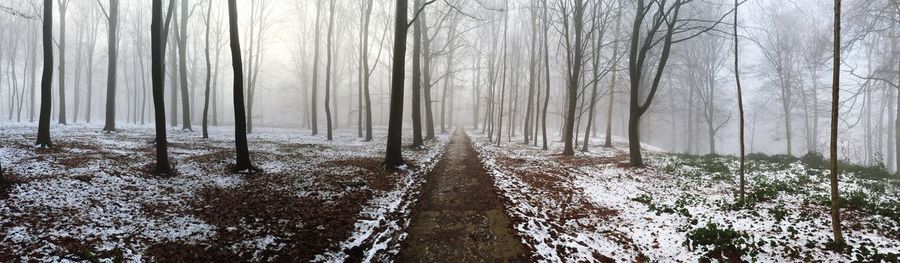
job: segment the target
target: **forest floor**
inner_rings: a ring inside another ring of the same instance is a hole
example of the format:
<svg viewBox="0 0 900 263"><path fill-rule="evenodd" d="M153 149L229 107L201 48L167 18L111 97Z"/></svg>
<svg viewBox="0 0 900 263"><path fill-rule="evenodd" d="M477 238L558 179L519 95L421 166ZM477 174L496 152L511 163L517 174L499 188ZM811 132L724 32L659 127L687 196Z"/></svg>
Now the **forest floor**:
<svg viewBox="0 0 900 263"><path fill-rule="evenodd" d="M170 130L170 153L178 174L170 178L152 177L153 131L151 126L124 125L119 133L102 133L100 125L53 125L54 149L34 149L35 124L0 123L0 157L9 185L0 184L0 262L135 261L266 261L363 262L417 261L664 262L729 261L802 262L897 262L900 254L900 179L878 167L842 165L841 187L844 234L849 246L841 252L829 249L830 227L827 167L821 157L748 155L747 198L741 203L737 198L737 159L729 156L692 156L666 153L646 145L647 168L629 168L625 142L618 140L609 149L592 140L589 151L561 157L562 143L552 141L549 152L521 142L520 136L498 144L475 132L440 136L420 149L403 149L409 166L397 173L386 173L380 168L386 130L377 129L374 143L358 139L355 129L338 129L333 142L304 131L268 128L257 129L249 138L253 160L264 172L248 176L230 173L234 156L233 127L213 127L210 139L201 139L199 132Z"/></svg>
<svg viewBox="0 0 900 263"><path fill-rule="evenodd" d="M453 136L444 157L429 174L421 196L413 209L410 227L397 259L401 262L527 262L529 256L512 225L505 208L491 177L482 166L468 136L460 128Z"/></svg>
<svg viewBox="0 0 900 263"><path fill-rule="evenodd" d="M325 141L323 136L309 136L307 131L258 128L250 137L250 150L255 163L264 172L248 176L230 173L230 166L234 160L233 127L212 127L210 139L201 139L199 132L169 131L170 153L178 174L171 178L156 178L149 173L153 163L153 131L151 126L122 125L122 132L102 133L99 125L53 125L52 132L55 147L47 150L33 148L36 125L0 123L0 157L7 179L14 183L0 191L0 262L59 261L252 261L311 261L378 260L395 254L409 217L409 206L413 203L426 174L441 157L447 141L446 136L441 136L421 149L405 150L408 170L386 174L381 167L383 139L367 142L356 137L356 129L336 130L335 141ZM376 138L384 138L385 130L376 130Z"/></svg>
<svg viewBox="0 0 900 263"><path fill-rule="evenodd" d="M711 259L721 262L897 262L900 255L900 178L877 167L843 165L840 183L844 236L849 246L839 253L828 247L831 236L827 166L820 156L799 158L783 156L750 155L747 172L747 196L744 202L737 201L737 159L730 156L692 156L664 153L650 146L644 146L647 168L630 168L625 140L616 140L612 148L602 147L602 140L590 142L590 152L577 151L575 156L562 156L562 142L551 142L549 151L523 143L521 137L514 137L510 143L505 135L500 145L480 135L473 135L475 147L507 203L508 211L525 243L535 253L533 260L555 262L707 262Z"/></svg>

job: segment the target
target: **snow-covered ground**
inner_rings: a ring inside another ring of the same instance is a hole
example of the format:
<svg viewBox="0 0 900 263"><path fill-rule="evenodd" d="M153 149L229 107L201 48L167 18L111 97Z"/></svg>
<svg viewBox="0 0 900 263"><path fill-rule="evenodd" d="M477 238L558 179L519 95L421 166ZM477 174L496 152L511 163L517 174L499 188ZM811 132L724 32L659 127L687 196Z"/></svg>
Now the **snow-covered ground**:
<svg viewBox="0 0 900 263"><path fill-rule="evenodd" d="M558 262L607 261L693 262L711 258L767 262L827 261L834 262L857 260L864 262L880 261L896 262L900 249L900 179L864 179L865 175L847 172L841 177L840 189L849 204L843 211L844 236L851 249L841 254L825 248L831 236L827 171L806 167L801 161L781 162L753 160L747 169L747 205L736 204L738 162L730 157L699 158L654 152L644 154L650 166L640 169L628 168L627 146L620 138L612 149L600 147L602 140L592 141L590 153L579 152L573 157L561 157L562 143L552 143L550 152L519 142L503 142L500 147L480 135L473 135L477 151L507 201L507 206L525 243L534 250L536 261Z"/></svg>
<svg viewBox="0 0 900 263"><path fill-rule="evenodd" d="M385 130L376 130L375 142L366 142L356 137L356 129L336 130L335 141L325 141L323 136L309 136L307 131L259 128L249 136L252 158L263 173L250 176L233 174L229 167L234 161L233 127L211 127L210 139L202 140L200 132L169 130L170 154L178 174L171 178L152 177L149 173L153 163L153 130L151 126L121 125L122 132L100 133L102 126L79 124L52 127L55 149L43 150L32 147L37 126L30 124L0 123L0 160L6 173L15 182L7 191L9 197L0 197L0 262L91 260L112 261L122 259L128 262L163 258L174 261L203 261L228 258L244 261L297 260L339 261L352 257L382 257L395 251L408 217L409 204L414 201L425 174L441 158L448 137L441 136L421 150L405 150L404 156L412 164L408 171L390 174L381 171Z"/></svg>

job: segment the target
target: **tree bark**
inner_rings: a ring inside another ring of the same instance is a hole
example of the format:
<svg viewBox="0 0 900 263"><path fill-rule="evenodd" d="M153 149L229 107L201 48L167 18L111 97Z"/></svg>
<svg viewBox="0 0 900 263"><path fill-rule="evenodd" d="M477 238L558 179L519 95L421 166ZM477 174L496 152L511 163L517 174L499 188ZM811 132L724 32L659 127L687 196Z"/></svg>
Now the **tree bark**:
<svg viewBox="0 0 900 263"><path fill-rule="evenodd" d="M179 71L182 109L182 129L185 130L193 131L191 124L191 105L190 103L191 95L188 90L187 57L187 37L188 39L187 31L189 19L189 13L187 0L181 0L181 16L179 28L178 47Z"/></svg>
<svg viewBox="0 0 900 263"><path fill-rule="evenodd" d="M152 69L152 80L155 120L155 124L156 136L155 140L156 150L156 162L154 174L158 176L170 176L174 175L168 159L168 147L166 135L166 127L164 99L165 71L165 50L167 39L169 24L174 8L175 0L170 0L165 22L163 22L162 13L162 0L153 0L152 5L151 37Z"/></svg>
<svg viewBox="0 0 900 263"><path fill-rule="evenodd" d="M373 8L373 1L365 1L365 8L362 32L363 36L362 53L363 73L362 78L365 108L365 141L373 141L372 128L372 110L370 90L370 83L371 75L368 57L369 53L369 28L371 16Z"/></svg>
<svg viewBox="0 0 900 263"><path fill-rule="evenodd" d="M331 1L329 20L329 25L326 38L327 43L326 46L326 65L325 96L325 105L327 128L327 140L333 140L332 128L332 119L331 108L329 104L331 94L332 74L332 58L334 47L332 47L333 43L334 14L335 12L335 3Z"/></svg>
<svg viewBox="0 0 900 263"><path fill-rule="evenodd" d="M549 150L548 144L547 122L551 85L551 81L549 57L549 41L548 34L550 30L550 24L548 11L547 0L542 0L543 20L543 44L545 79L545 95L542 113L542 124L543 150Z"/></svg>
<svg viewBox="0 0 900 263"><path fill-rule="evenodd" d="M116 129L116 93L117 71L118 47L118 15L119 0L109 0L110 8L108 15L108 51L109 49L108 58L107 93L106 104L106 119L104 129L105 132L114 132Z"/></svg>
<svg viewBox="0 0 900 263"><path fill-rule="evenodd" d="M41 103L39 121L38 133L35 145L42 148L47 148L52 147L50 132L50 127L51 105L52 101L51 88L53 72L53 52L52 33L53 29L52 22L53 17L52 10L53 0L44 0L43 17L43 54L44 59L41 86Z"/></svg>
<svg viewBox="0 0 900 263"><path fill-rule="evenodd" d="M205 59L207 71L206 74L206 85L205 90L203 115L202 126L202 131L204 140L209 138L208 129L208 119L209 111L212 70L212 66L210 54L210 19L212 15L212 2L209 2L207 8L207 13L205 23Z"/></svg>
<svg viewBox="0 0 900 263"><path fill-rule="evenodd" d="M840 205L840 200L838 186L838 129L840 100L839 102L841 53L841 0L834 0L834 33L833 74L832 103L831 135L830 158L831 158L830 165L831 170L830 177L831 201L831 214L833 234L835 243L843 246L844 242L841 230Z"/></svg>
<svg viewBox="0 0 900 263"><path fill-rule="evenodd" d="M395 33L393 47L393 58L392 65L390 107L389 123L386 149L384 165L385 169L390 170L397 169L405 165L402 156L402 133L403 111L404 89L406 54L406 42L408 26L407 17L408 0L396 0L395 19L394 27Z"/></svg>
<svg viewBox="0 0 900 263"><path fill-rule="evenodd" d="M59 40L59 72L58 76L59 80L58 83L59 87L58 94L59 98L58 105L59 103L58 120L59 124L67 124L66 115L66 101L65 97L66 57L66 19L67 7L69 0L59 0L58 5L59 3L60 26L59 30L60 35Z"/></svg>
<svg viewBox="0 0 900 263"><path fill-rule="evenodd" d="M237 11L235 0L228 0L229 12L229 27L234 79L234 88L233 92L234 99L235 121L236 164L233 171L240 173L252 173L258 171L253 166L250 159L247 136L247 124L246 120L243 88L244 82L240 43L238 32Z"/></svg>
<svg viewBox="0 0 900 263"><path fill-rule="evenodd" d="M740 182L739 189L740 202L744 202L745 194L745 124L742 88L740 77L740 72L739 39L737 30L738 20L738 12L739 0L734 0L734 21L733 25L734 53L734 58L735 80L736 84L739 114L739 142L740 146L739 167L739 178Z"/></svg>
<svg viewBox="0 0 900 263"><path fill-rule="evenodd" d="M318 95L318 73L320 46L321 24L322 0L316 0L316 15L314 48L313 61L313 65L311 93L311 115L312 135L318 135L318 105L317 101Z"/></svg>
<svg viewBox="0 0 900 263"><path fill-rule="evenodd" d="M586 8L584 0L576 0L573 9L573 18L571 22L574 32L574 44L569 44L568 26L566 26L566 34L565 36L567 45L567 67L568 71L567 82L567 101L566 116L564 128L564 148L563 155L574 155L574 140L576 111L579 85L580 81L582 62L584 55L582 44L584 31L584 13Z"/></svg>
<svg viewBox="0 0 900 263"><path fill-rule="evenodd" d="M422 21L417 19L413 24L413 39L412 78L412 105L413 139L412 147L417 148L423 146L422 129L422 123L421 112L422 108L421 103L421 92L423 84L422 79L421 59L422 51ZM419 10L422 6L422 0L414 0L414 10Z"/></svg>

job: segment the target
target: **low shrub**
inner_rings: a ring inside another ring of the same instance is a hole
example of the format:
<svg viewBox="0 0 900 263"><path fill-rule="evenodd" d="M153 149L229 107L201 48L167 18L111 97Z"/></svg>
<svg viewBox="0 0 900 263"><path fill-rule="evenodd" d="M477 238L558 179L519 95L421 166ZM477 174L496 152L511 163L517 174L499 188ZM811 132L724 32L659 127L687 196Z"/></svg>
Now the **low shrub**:
<svg viewBox="0 0 900 263"><path fill-rule="evenodd" d="M760 252L754 240L753 236L744 231L736 231L728 227L722 228L714 223L710 223L705 226L691 231L687 235L688 239L685 243L692 252L698 249L705 249L704 257L710 259L714 259L720 262L730 262L741 261L740 259L745 256L755 257Z"/></svg>

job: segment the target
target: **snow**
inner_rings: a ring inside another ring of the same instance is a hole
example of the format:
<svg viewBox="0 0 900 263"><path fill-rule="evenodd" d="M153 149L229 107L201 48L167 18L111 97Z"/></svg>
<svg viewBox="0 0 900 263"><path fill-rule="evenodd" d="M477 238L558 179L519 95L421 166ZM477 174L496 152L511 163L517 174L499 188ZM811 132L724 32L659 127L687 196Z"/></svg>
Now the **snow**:
<svg viewBox="0 0 900 263"><path fill-rule="evenodd" d="M755 241L764 243L756 257L745 255L742 260L767 262L804 260L785 252L788 248L798 250L798 254L828 261L848 261L856 256L858 251L843 255L823 248L831 236L830 219L827 207L806 202L814 195L827 195L827 181L824 176L812 178L812 186L797 193L780 193L775 199L759 203L755 209L734 210L722 209L721 204L735 203L736 180L715 181L716 174L703 174L697 178L666 173L664 168L678 160L652 146L644 146L652 150L644 155L650 166L640 169L627 168L627 153L620 150L628 147L620 138L613 148L604 148L592 141L590 153L580 152L569 161L558 155L562 150L560 143L552 143L550 151L519 143L505 141L500 147L481 136L473 136L482 161L494 177L496 185L507 200L508 212L518 222L515 226L523 238L523 242L533 249L535 260L545 262L594 262L603 260L597 254L622 262L647 260L665 262L695 262L702 258L710 248L688 249L688 233L711 222L749 233ZM861 247L876 248L882 253L900 253L900 240L880 229L897 229L900 223L874 214L843 210L851 217L844 222L844 234L848 244L857 249ZM784 169L750 169L747 182L764 181L784 182L807 176L809 169L797 162ZM873 183L849 175L842 178L840 192L865 191L864 183ZM900 184L884 182L887 194L877 196L880 200L897 202L900 198ZM637 201L641 196L653 198L650 203L658 207L673 207L677 211L672 213L653 211L648 204ZM592 206L601 212L589 212L576 217L564 216L569 211ZM769 211L776 207L782 207L788 214L778 222ZM700 170L689 165L672 165L678 171L689 174ZM544 181L534 179L536 170L548 179ZM737 162L726 162L733 172ZM790 244L773 246L770 242L785 242ZM686 214L678 212L680 205L686 209ZM815 244L813 248L806 247L807 241ZM590 205L581 204L581 200L587 201Z"/></svg>
<svg viewBox="0 0 900 263"><path fill-rule="evenodd" d="M210 139L202 139L199 132L169 130L170 155L178 173L173 178L157 178L148 173L153 163L153 126L122 124L118 133L103 133L100 126L89 124L53 125L51 129L55 148L48 150L37 150L32 147L36 124L0 123L0 160L5 170L19 181L9 191L9 198L0 200L0 257L24 261L81 261L86 249L99 257L118 250L126 262L145 261L147 249L156 244L171 242L206 245L224 233L235 232L246 236L224 248L251 261L272 260L263 256L286 248L285 240L293 233L267 233L251 220L237 225L219 226L198 216L198 192L204 189L233 189L238 192L249 183L251 176L231 173L227 167L233 162L233 127L210 127ZM385 129L376 129L375 142L366 142L356 137L356 129L335 130L335 141L325 141L323 137L306 135L308 131L257 127L249 137L251 154L257 166L265 172L260 175L279 179L278 183L267 186L274 192L284 192L296 197L323 200L325 206L339 205L332 201L357 192L370 192L373 197L362 206L358 222L346 241L336 240L323 254L335 259L346 257L342 251L354 246L365 245L372 256L397 247L399 233L408 222L409 205L414 199L426 173L440 158L448 139L442 135L422 150L404 152L405 157L420 166L395 175L401 179L385 191L363 187L349 192L333 181L360 181L361 168L328 166L329 162L362 158L382 158ZM317 227L298 222L297 227Z"/></svg>

